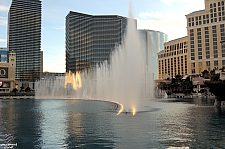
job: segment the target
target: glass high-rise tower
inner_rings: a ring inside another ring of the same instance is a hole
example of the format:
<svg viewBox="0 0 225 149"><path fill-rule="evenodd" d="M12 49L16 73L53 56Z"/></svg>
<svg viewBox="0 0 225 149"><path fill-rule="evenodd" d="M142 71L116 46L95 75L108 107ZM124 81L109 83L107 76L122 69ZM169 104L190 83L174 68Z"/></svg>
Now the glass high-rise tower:
<svg viewBox="0 0 225 149"><path fill-rule="evenodd" d="M126 29L127 23L127 18L115 15L106 15L96 16L79 13L70 11L66 18L66 72L73 72L82 71L86 69L95 67L98 64L106 60L109 61L111 52L117 45L122 43L122 40Z"/></svg>
<svg viewBox="0 0 225 149"><path fill-rule="evenodd" d="M16 61L16 79L19 81L28 81L32 82L39 79L40 77L41 70L43 70L41 47L41 13L42 5L40 0L12 0L12 1L8 16L8 49L11 51L15 51L17 56Z"/></svg>

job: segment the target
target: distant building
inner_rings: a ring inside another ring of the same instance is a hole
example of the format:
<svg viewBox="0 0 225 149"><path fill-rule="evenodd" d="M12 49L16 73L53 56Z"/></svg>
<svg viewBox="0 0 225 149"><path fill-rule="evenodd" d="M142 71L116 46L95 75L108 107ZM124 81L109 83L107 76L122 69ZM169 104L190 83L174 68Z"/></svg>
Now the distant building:
<svg viewBox="0 0 225 149"><path fill-rule="evenodd" d="M88 68L92 68L104 61L109 61L111 52L117 45L121 44L125 31L127 24L127 18L115 15L95 15L97 16L85 14L70 11L66 18L66 72L75 72L84 70Z"/></svg>
<svg viewBox="0 0 225 149"><path fill-rule="evenodd" d="M205 70L210 71L214 69L217 72L221 68L225 67L225 4L223 0L205 0L205 9L193 12L187 15L186 14L187 22L187 30L188 36L183 38L177 39L164 44L164 51L159 53L158 52L159 74L159 79L161 79L169 77L173 77L178 74L183 76L187 74L190 75L200 75ZM180 44L183 44L181 48Z"/></svg>
<svg viewBox="0 0 225 149"><path fill-rule="evenodd" d="M8 62L8 49L6 48L0 48L0 62Z"/></svg>
<svg viewBox="0 0 225 149"><path fill-rule="evenodd" d="M8 50L16 52L17 57L16 68L16 79L19 81L24 81L33 82L39 79L41 71L43 70L41 60L42 60L41 45L41 9L42 5L40 0L12 0L8 16Z"/></svg>
<svg viewBox="0 0 225 149"><path fill-rule="evenodd" d="M201 74L202 71L207 70L209 71L215 69L219 69L225 66L225 45L223 41L225 41L225 6L223 0L205 0L205 10L196 11L186 15L187 21L187 28L189 44L188 47L188 53L189 57L188 61L190 69L188 69L188 74L192 75Z"/></svg>
<svg viewBox="0 0 225 149"><path fill-rule="evenodd" d="M188 74L188 50L187 52L188 46L188 36L177 39L164 43L164 50L158 53L158 65L159 79L163 79L172 78L179 74L179 75L183 76Z"/></svg>
<svg viewBox="0 0 225 149"><path fill-rule="evenodd" d="M65 75L65 73L51 72L43 72L41 75L41 79L44 78L51 78L55 79L57 77L64 77Z"/></svg>
<svg viewBox="0 0 225 149"><path fill-rule="evenodd" d="M138 30L140 36L142 49L145 50L146 54L146 63L148 67L148 70L154 73L154 79L158 79L158 65L157 60L158 58L157 53L161 51L163 51L164 47L164 43L168 41L168 35L162 32L152 30L148 30L140 29L142 30Z"/></svg>
<svg viewBox="0 0 225 149"><path fill-rule="evenodd" d="M9 92L13 90L16 86L15 74L16 70L16 53L14 51L10 51L9 54L7 50L7 57L6 55L7 60L5 63L5 60L1 61L0 62L0 93L3 92ZM6 48L0 48L0 52L1 54L6 52ZM5 56L4 57L5 59Z"/></svg>

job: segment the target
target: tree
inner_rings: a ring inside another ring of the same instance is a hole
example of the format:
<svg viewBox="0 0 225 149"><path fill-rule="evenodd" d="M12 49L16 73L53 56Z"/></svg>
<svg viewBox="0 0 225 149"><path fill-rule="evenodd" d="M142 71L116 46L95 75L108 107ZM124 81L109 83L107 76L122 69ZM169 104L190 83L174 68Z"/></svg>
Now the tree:
<svg viewBox="0 0 225 149"><path fill-rule="evenodd" d="M25 90L25 92L31 92L31 88L28 86Z"/></svg>
<svg viewBox="0 0 225 149"><path fill-rule="evenodd" d="M225 100L225 80L221 81L223 80L220 80L220 75L218 74L214 74L213 76L212 74L211 80L203 83L208 87L210 92L214 94L219 100Z"/></svg>
<svg viewBox="0 0 225 149"><path fill-rule="evenodd" d="M17 90L19 89L15 88L11 91L15 93L15 95L16 97L16 93L19 91Z"/></svg>
<svg viewBox="0 0 225 149"><path fill-rule="evenodd" d="M203 74L200 76L206 79L209 79L210 78L210 74L209 71L205 70L204 71L200 73Z"/></svg>
<svg viewBox="0 0 225 149"><path fill-rule="evenodd" d="M22 86L20 88L20 92L22 92L24 88L23 83Z"/></svg>

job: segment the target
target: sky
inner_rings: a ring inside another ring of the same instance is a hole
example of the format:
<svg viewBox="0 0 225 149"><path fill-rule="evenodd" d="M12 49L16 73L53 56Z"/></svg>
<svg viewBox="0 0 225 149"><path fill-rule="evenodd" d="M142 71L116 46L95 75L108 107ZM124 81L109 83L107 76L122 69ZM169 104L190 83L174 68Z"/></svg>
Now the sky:
<svg viewBox="0 0 225 149"><path fill-rule="evenodd" d="M146 29L160 31L168 35L170 41L171 40L186 36L187 36L186 23L186 15L194 11L205 9L204 0L131 0L65 0L42 0L42 22L41 45L41 49L43 52L43 70L51 72L65 72L65 18L67 14L71 11L83 13L93 15L117 15L125 17L128 17L129 5L130 1L131 1L132 5L134 18L137 19L137 24L138 29ZM7 21L8 11L12 0L0 0L0 47L7 47Z"/></svg>

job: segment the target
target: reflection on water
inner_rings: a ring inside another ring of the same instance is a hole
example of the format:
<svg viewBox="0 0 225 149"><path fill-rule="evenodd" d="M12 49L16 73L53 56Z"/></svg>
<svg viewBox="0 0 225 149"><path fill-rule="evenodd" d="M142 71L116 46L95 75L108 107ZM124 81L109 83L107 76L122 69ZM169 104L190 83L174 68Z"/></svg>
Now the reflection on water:
<svg viewBox="0 0 225 149"><path fill-rule="evenodd" d="M114 108L114 104L105 102L81 100L36 100L32 99L22 100L4 100L0 99L0 145L6 142L5 136L9 135L13 136L9 143L17 143L17 148L79 148L161 148L178 147L203 148L225 148L225 111L224 107L217 109L213 107L214 99L166 99L155 101L142 101L144 110L135 115L122 113L118 116Z"/></svg>

